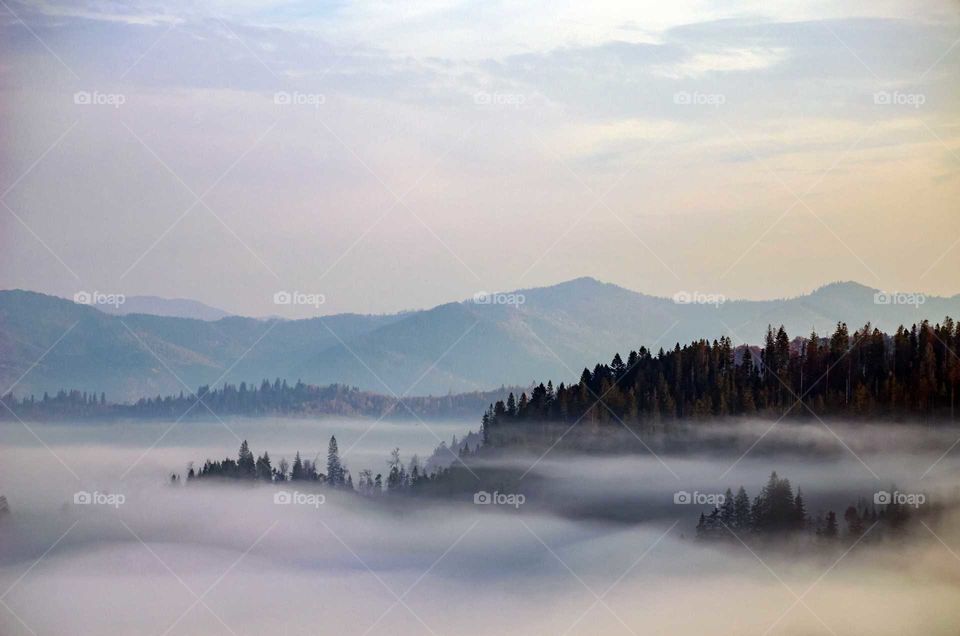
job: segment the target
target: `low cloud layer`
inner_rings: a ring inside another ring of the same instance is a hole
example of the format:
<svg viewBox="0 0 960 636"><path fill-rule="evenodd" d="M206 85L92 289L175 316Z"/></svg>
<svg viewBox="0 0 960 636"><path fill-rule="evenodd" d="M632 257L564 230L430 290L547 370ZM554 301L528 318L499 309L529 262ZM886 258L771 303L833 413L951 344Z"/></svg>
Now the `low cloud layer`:
<svg viewBox="0 0 960 636"><path fill-rule="evenodd" d="M163 464L202 451L185 445L163 449L144 463L148 468L120 481L116 475L146 447L101 441L78 446L61 437L50 449L63 456L82 479L74 480L41 446L24 443L0 449L0 482L14 512L0 523L4 549L0 553L0 629L3 633L142 634L366 633L565 634L671 633L676 634L803 634L807 633L950 634L960 622L960 579L954 554L960 544L959 520L951 514L928 530L918 525L904 541L864 542L849 552L750 550L736 542L706 545L692 538L698 508L666 503L646 521L627 524L581 518L535 506L537 497L547 494L583 500L671 501L677 482L653 457L586 458L548 457L537 466L524 506L476 506L468 497L442 501L394 500L378 502L326 492L323 504L274 504L278 488L207 484L173 488L164 483ZM717 479L736 457L731 455L664 456L685 487L709 489L724 482L756 492L772 467L803 488L810 506L870 492L876 482L849 453L814 459L766 453L746 458L722 480ZM863 451L863 459L899 485L941 455L932 448L950 437L914 429L888 429L898 446ZM927 477L908 484L942 492L956 473L956 463L947 458ZM122 504L73 504L72 493L82 488L126 496ZM836 429L856 446L855 429ZM817 435L811 427L796 436Z"/></svg>

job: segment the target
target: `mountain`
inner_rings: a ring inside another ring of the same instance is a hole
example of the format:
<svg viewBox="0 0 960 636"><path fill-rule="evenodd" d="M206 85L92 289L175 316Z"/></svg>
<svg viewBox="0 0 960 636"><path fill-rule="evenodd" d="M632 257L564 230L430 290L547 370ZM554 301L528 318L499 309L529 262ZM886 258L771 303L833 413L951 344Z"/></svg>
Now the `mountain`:
<svg viewBox="0 0 960 636"><path fill-rule="evenodd" d="M337 336L349 341L396 320L401 316L365 316L346 314L319 319L287 321L229 317L214 321L137 314L111 316L91 306L28 291L0 291L0 385L7 388L26 373L15 389L16 394L53 392L62 387L107 393L111 400L129 400L145 395L166 394L215 382L224 374L224 380L259 380L265 377L289 377L295 368L338 342Z"/></svg>
<svg viewBox="0 0 960 636"><path fill-rule="evenodd" d="M214 321L230 316L228 312L219 309L194 300L177 298L166 298L154 296L130 296L125 298L123 303L118 305L103 304L96 307L102 311L115 315L146 314L160 316L187 318L208 321Z"/></svg>
<svg viewBox="0 0 960 636"><path fill-rule="evenodd" d="M830 284L807 295L789 299L704 303L713 299L692 292L676 300L646 295L587 277L555 285L441 305L430 309L386 316L345 314L302 320L265 320L231 316L212 321L142 314L108 315L92 307L41 294L20 290L0 292L0 386L8 387L25 374L14 390L19 395L68 388L107 393L110 400L128 400L222 381L239 382L278 377L318 384L342 383L381 393L420 395L479 390L554 378L556 382L577 380L583 367L642 346L656 349L696 339L730 335L734 342L761 343L768 324L784 324L790 336L807 336L812 329L829 336L837 321L847 322L852 331L868 322L887 331L923 320L939 321L948 315L960 317L960 298L918 297L923 303L905 304L912 298L876 296L878 291L852 282Z"/></svg>

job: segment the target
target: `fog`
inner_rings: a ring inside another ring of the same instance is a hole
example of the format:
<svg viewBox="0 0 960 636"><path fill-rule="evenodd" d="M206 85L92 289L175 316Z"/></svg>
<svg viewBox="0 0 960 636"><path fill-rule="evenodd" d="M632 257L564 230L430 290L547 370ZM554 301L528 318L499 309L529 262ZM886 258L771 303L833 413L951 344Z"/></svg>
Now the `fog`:
<svg viewBox="0 0 960 636"><path fill-rule="evenodd" d="M180 423L154 448L150 447L173 422L56 426L8 424L0 425L0 493L8 498L11 513L0 520L0 634L703 634L955 634L960 621L960 518L951 512L958 465L951 452L941 458L960 435L956 429L864 426L780 424L742 456L771 423L753 421L708 428L733 444L684 454L672 448L626 455L574 455L561 451L514 456L498 464L515 472L508 491L526 497L522 505L475 505L471 496L426 499L390 496L376 500L297 485L167 484L169 472L183 472L187 462L236 455L236 439L219 421ZM811 516L828 507L835 509L893 485L905 492L923 492L949 509L935 524L914 524L902 539L840 543L833 549L775 549L736 542L706 543L693 538L698 515L706 506L673 504L675 491L719 492L742 485L754 496L774 469L803 490ZM425 457L441 438L465 434L473 423L415 424L381 423L361 439L372 421L227 420L226 425L249 440L255 454L268 449L275 462L299 449L305 458L325 449L330 432L336 432L342 451L358 442L344 460L355 476L363 467L385 472L388 449L398 445L406 461L414 451ZM299 488L304 495L324 494L323 503L276 505L274 495ZM77 491L123 496L122 503L73 504Z"/></svg>

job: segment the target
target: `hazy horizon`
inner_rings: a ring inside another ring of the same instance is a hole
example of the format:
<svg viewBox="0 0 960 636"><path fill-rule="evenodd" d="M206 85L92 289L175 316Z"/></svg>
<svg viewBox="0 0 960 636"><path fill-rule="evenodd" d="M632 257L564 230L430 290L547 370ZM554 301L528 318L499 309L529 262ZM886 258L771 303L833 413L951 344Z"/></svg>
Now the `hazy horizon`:
<svg viewBox="0 0 960 636"><path fill-rule="evenodd" d="M420 307L407 307L377 312L371 312L366 315L394 315L424 311L448 304L462 302L471 302L478 293L493 294L528 291L532 289L540 289L556 287L588 278L602 285L612 285L633 293L665 300L674 300L667 296L660 296L587 276L582 276L551 283L547 283L540 287L532 288L528 287L513 289L490 289L474 291L469 297L448 299L436 305ZM792 296L759 297L755 298L741 297L723 297L723 303L732 302L759 302L789 300L805 297L825 288L837 285L857 285L876 291L887 291L853 280L836 280L823 283ZM126 299L133 298L174 302L181 301L192 303L199 303L214 310L225 311L223 308L210 305L196 298L180 297L169 297L145 295L126 295ZM903 289L891 293L910 294L922 294L927 298L935 298L950 299L960 295L960 291L944 294L924 294L921 290ZM302 316L296 316L291 319L304 319L342 314L366 314L361 311L347 311L332 313L327 313L320 307L317 312ZM273 313L262 315L250 315L226 313L230 316L261 319L284 318L275 308ZM0 291L23 291L40 293L75 302L75 298L68 297L33 289L7 288ZM115 308L110 305L96 307L113 314L118 309L126 309L122 306ZM935 320L939 317L927 317L931 320ZM689 293L704 293L695 290ZM88 290L92 293L100 290ZM142 313L152 313L148 311Z"/></svg>

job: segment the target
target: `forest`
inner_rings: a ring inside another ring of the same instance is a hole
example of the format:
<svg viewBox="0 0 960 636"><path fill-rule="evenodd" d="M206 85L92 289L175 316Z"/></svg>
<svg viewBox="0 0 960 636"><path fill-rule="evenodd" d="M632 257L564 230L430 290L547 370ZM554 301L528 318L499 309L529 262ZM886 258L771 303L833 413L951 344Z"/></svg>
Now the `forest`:
<svg viewBox="0 0 960 636"><path fill-rule="evenodd" d="M701 512L695 531L696 539L703 541L761 541L772 538L780 540L785 537L810 538L825 544L836 541L857 542L871 533L873 541L893 536L909 528L911 520L926 518L932 522L942 511L941 505L922 500L923 505L911 505L885 493L885 500L869 502L861 498L844 509L842 521L834 510L811 513L800 489L795 492L789 479L779 476L775 470L756 496L752 499L741 485L735 495L729 487L710 512ZM201 468L188 467L185 483L212 480L268 484L299 484L307 488L331 489L359 496L373 497L407 495L442 497L456 496L456 490L446 489L463 469L457 466L426 469L415 454L405 466L398 448L393 449L386 463L386 474L366 469L359 472L357 484L341 459L337 440L333 435L329 441L325 465L320 465L319 456L313 460L305 459L297 451L292 463L283 458L274 466L268 452L256 457L244 439L236 459L206 460ZM470 462L471 458L482 456L480 447L472 449L467 445L460 448L458 458L463 466L473 465L480 476L487 472L481 465ZM171 474L170 483L175 486L182 484L180 474ZM442 444L438 452L454 452Z"/></svg>
<svg viewBox="0 0 960 636"><path fill-rule="evenodd" d="M267 415L296 416L322 415L406 418L473 418L492 400L505 395L509 390L505 388L489 391L421 397L404 397L401 404L395 397L368 392L341 384L318 386L297 381L294 385L280 379L272 381L264 379L259 386L242 382L238 385L228 383L219 388L212 388L208 385L199 387L196 392L142 398L131 404L109 403L106 394L73 390L61 390L52 395L17 397L9 393L0 400L0 420L15 417L31 420L85 419L92 418L165 418L206 417L212 415L263 416Z"/></svg>
<svg viewBox="0 0 960 636"><path fill-rule="evenodd" d="M774 471L758 495L751 500L744 487L740 487L735 496L728 487L722 498L722 502L709 513L701 513L696 529L698 539L711 540L790 534L810 534L823 541L829 541L844 537L854 542L870 531L878 530L874 536L878 538L885 533L895 533L906 527L912 516L924 516L939 512L939 507L927 504L922 510L918 504L912 514L909 504L892 498L884 503L869 503L861 499L844 509L842 530L835 510L809 515L804 497L798 487L795 496L789 479L781 477Z"/></svg>
<svg viewBox="0 0 960 636"><path fill-rule="evenodd" d="M673 421L739 416L782 418L842 417L855 419L934 420L953 421L960 378L960 327L949 317L941 325L925 322L887 334L867 324L851 334L846 323L838 323L833 335L791 339L783 327L768 329L763 347L733 346L730 337L699 341L655 353L644 347L630 353L624 361L618 352L609 364L597 364L592 371L585 367L577 384L540 384L531 390L489 405L483 416L484 444L493 447L544 443L578 425L588 435L624 426L635 432L666 431Z"/></svg>
<svg viewBox="0 0 960 636"><path fill-rule="evenodd" d="M670 421L729 416L878 418L887 419L954 420L957 392L960 387L960 326L949 317L934 326L927 321L887 334L867 324L851 334L846 324L840 322L831 336L790 337L783 328L768 328L763 346L733 345L730 337L697 341L656 352L642 346L623 359L618 352L609 363L583 369L579 382L554 386L552 380L524 390L504 387L491 391L398 399L339 384L320 386L282 380L200 387L194 392L142 398L132 404L110 403L105 394L75 390L19 398L9 393L0 399L0 419L173 418L235 415L246 416L283 415L296 416L328 415L403 418L473 418L482 412L487 445L518 443L540 434L526 423L587 424L596 433L602 425L624 424L639 432L665 430Z"/></svg>
<svg viewBox="0 0 960 636"><path fill-rule="evenodd" d="M299 482L315 484L365 495L374 495L404 491L413 491L431 482L441 480L449 469L441 467L428 469L415 454L406 465L402 462L399 448L394 448L387 463L386 476L381 472L375 473L369 469L360 470L356 485L350 471L341 461L338 443L334 435L329 440L325 466L320 466L319 455L313 460L305 459L297 451L292 463L282 458L275 466L267 451L256 457L245 439L242 443L236 459L208 460L198 469L190 465L186 474L186 482L205 479L217 479L269 483ZM442 442L436 452L453 456L454 451ZM470 452L468 444L457 453L459 457L468 456ZM181 480L180 474L173 473L170 478L171 484L178 484ZM454 436L451 447L456 448L460 445Z"/></svg>

